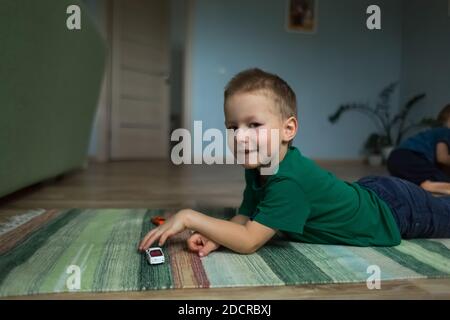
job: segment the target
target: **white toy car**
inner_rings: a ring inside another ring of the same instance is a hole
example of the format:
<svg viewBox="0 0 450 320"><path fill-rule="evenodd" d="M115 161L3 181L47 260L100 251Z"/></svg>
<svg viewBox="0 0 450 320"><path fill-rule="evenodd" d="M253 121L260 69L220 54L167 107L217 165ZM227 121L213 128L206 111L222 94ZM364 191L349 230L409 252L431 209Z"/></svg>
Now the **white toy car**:
<svg viewBox="0 0 450 320"><path fill-rule="evenodd" d="M153 248L148 248L146 251L147 261L148 259L149 264L160 264L165 262L165 260L163 252L161 248L159 247L151 247Z"/></svg>

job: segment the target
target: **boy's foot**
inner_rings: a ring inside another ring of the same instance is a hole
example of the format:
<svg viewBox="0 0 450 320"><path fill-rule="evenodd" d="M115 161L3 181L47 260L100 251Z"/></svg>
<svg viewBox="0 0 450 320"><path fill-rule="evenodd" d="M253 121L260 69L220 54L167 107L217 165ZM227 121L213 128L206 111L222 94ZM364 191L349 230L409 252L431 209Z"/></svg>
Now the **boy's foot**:
<svg viewBox="0 0 450 320"><path fill-rule="evenodd" d="M430 192L434 195L438 195L440 196L444 195L449 196L450 194L450 183L442 182L436 182L428 180L427 180L423 182L422 182L420 186L425 190Z"/></svg>

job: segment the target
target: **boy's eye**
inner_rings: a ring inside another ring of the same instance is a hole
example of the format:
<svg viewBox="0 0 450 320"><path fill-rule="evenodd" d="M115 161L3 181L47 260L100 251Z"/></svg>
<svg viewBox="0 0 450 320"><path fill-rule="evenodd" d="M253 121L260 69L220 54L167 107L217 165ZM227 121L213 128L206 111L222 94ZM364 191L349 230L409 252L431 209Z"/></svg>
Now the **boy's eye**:
<svg viewBox="0 0 450 320"><path fill-rule="evenodd" d="M261 124L259 123L254 122L249 124L249 128L255 128L261 126Z"/></svg>
<svg viewBox="0 0 450 320"><path fill-rule="evenodd" d="M227 126L227 129L232 130L237 130L237 127L235 126Z"/></svg>

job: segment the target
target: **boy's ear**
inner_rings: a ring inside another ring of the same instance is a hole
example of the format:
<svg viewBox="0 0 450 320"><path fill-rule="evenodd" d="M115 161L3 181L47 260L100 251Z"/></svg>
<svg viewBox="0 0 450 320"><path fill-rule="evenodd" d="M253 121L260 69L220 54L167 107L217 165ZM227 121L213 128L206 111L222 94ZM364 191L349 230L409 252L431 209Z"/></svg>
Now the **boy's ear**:
<svg viewBox="0 0 450 320"><path fill-rule="evenodd" d="M288 142L293 140L297 132L298 126L298 122L296 118L292 116L293 117L291 117L284 121L283 130L283 135L282 139L284 142Z"/></svg>

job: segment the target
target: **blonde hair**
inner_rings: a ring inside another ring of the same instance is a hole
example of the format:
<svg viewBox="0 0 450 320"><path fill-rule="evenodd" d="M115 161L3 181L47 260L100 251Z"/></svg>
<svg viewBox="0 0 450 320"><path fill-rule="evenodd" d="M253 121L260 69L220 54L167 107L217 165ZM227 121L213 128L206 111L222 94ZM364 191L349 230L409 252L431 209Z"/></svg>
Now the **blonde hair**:
<svg viewBox="0 0 450 320"><path fill-rule="evenodd" d="M269 73L257 68L252 68L240 72L233 77L228 83L225 88L224 95L224 104L229 97L237 93L241 93L259 91L268 92L274 100L279 112L283 119L287 119L291 117L297 118L297 108L296 95L289 85L282 79L276 75Z"/></svg>

